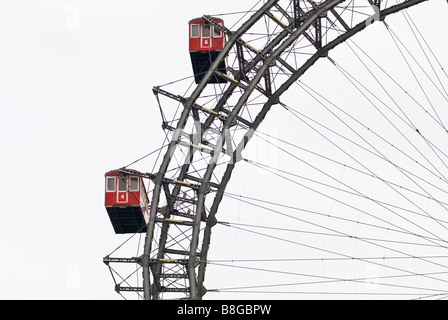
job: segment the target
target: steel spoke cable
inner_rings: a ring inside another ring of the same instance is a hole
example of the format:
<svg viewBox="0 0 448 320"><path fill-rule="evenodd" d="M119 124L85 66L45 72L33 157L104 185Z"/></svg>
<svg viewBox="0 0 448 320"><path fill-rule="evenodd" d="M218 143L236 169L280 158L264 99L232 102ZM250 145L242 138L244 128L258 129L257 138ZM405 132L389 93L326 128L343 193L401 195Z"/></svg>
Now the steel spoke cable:
<svg viewBox="0 0 448 320"><path fill-rule="evenodd" d="M236 27L236 25L240 23L245 17L251 13L259 11L255 9L258 5L262 4L265 1L260 0L253 6L250 9L243 12L244 14L239 20L235 22L231 29Z"/></svg>
<svg viewBox="0 0 448 320"><path fill-rule="evenodd" d="M271 284L248 286L233 287L213 289L212 291L219 292L229 291L236 292L242 292L241 290L253 289L270 288L286 287L299 286L314 285L323 284L328 284L336 282L336 281L323 281L307 282L293 283L275 284ZM352 282L366 284L372 284L383 287L388 288L396 288L408 290L414 290L436 292L429 296L442 295L447 295L446 291L438 289L402 285L380 282L376 279L368 279L366 280L337 280L337 282ZM392 293L387 293L388 295L392 294L399 295L420 295L424 293L413 293L405 291L401 293L400 292ZM285 293L299 293L292 291L282 292ZM334 292L330 291L325 294L335 294ZM277 293L277 291L270 291L267 293ZM346 294L345 292L341 292L338 294ZM379 294L370 292L367 294ZM262 293L262 291L255 291L258 293ZM359 293L363 295L368 293Z"/></svg>
<svg viewBox="0 0 448 320"><path fill-rule="evenodd" d="M328 230L335 233L357 240L376 246L397 252L406 256L420 260L420 258L412 254L410 254L396 250L391 247L376 244L369 241L365 239L360 238L356 236L351 236L341 231L334 229L329 228L316 223L313 223L307 220L300 218L296 216L292 216L280 211L256 204L243 200L235 198L237 200L242 201L255 207L269 211L282 216L292 218L295 220L303 222L325 230ZM243 228L235 227L237 229L245 230L245 231L267 236L278 240L295 243L294 241L279 237L276 237L259 232L248 230ZM447 266L427 260L428 259L422 259L422 261L439 266L446 268ZM350 258L355 258L344 254L340 255ZM321 248L316 250L327 252L326 250ZM438 245L438 246L445 249L447 247ZM338 252L330 251L335 254L339 254Z"/></svg>
<svg viewBox="0 0 448 320"><path fill-rule="evenodd" d="M137 236L139 231L141 231L142 230L138 230L138 232L134 233L131 235L125 240L117 246L114 250L110 252L107 256L111 256L112 255L120 249L128 242L132 239ZM143 226L142 228L144 228Z"/></svg>
<svg viewBox="0 0 448 320"><path fill-rule="evenodd" d="M368 54L358 45L351 39L347 40L353 45L361 52L388 78L405 94L419 106L423 111L428 112L424 107L415 97L410 94L409 90L406 89L395 79L381 66Z"/></svg>
<svg viewBox="0 0 448 320"><path fill-rule="evenodd" d="M384 239L368 237L356 236L348 234L340 234L340 231L330 229L330 231L336 232L334 233L322 232L301 230L297 229L274 227L267 225L258 225L243 223L230 222L226 222L225 225L231 228L237 226L243 228L249 228L266 229L272 231L278 231L294 233L306 234L319 236L330 237L337 237L351 239L372 241L373 242L384 242L398 244L410 245L414 248L419 246L428 247L436 247L440 248L440 246L426 244L422 244L417 242L413 242L396 240ZM415 259L415 256L408 256L404 258ZM387 257L382 257L383 261L389 258ZM420 258L424 258L421 255ZM343 258L340 258L341 261Z"/></svg>
<svg viewBox="0 0 448 320"><path fill-rule="evenodd" d="M270 201L264 201L260 199L256 199L251 197L247 197L239 196L232 194L228 194L229 197L246 203L251 204L248 200L260 202L281 207L287 209L306 213L311 214L315 216L320 216L350 223L356 225L363 225L372 228L376 228L389 231L387 232L401 233L405 235L416 235L406 230L393 229L389 226L385 226L369 223L364 222L359 220L355 220L347 218L336 216L326 213L310 210L289 205L283 205L278 203L274 203ZM426 236L419 236L431 240L430 243L437 239ZM440 247L438 243L432 245L428 244L420 244L422 245ZM297 219L295 216L291 216L285 215L285 216L290 218ZM259 208L268 209L267 207L263 206L258 206ZM274 212L279 213L278 210ZM241 200L246 198L247 200Z"/></svg>
<svg viewBox="0 0 448 320"><path fill-rule="evenodd" d="M311 296L309 295L338 296L369 296L367 297L374 296L383 296L385 297L390 296L394 297L401 296L407 296L405 297L414 296L420 296L416 293L402 293L380 292L358 292L360 291L347 292L339 291L341 292L313 291L264 291L242 290L240 291L235 291L235 293L239 293L262 294L286 294L290 295L293 294ZM424 296L426 297L430 297L445 296L445 294L433 294L435 295ZM419 300L424 298L418 297Z"/></svg>
<svg viewBox="0 0 448 320"><path fill-rule="evenodd" d="M387 108L391 111L400 119L410 127L411 129L416 130L417 128L413 123L411 119L408 116L398 104L387 89L384 86L381 82L375 74L374 76L372 69L367 66L366 64L355 51L350 44L347 44L347 45L355 55L367 71L373 78L381 88L387 95L398 109L403 115L406 119L408 121L406 121L399 116L390 108ZM386 106L387 106L387 103L382 103ZM350 41L353 42L353 40Z"/></svg>
<svg viewBox="0 0 448 320"><path fill-rule="evenodd" d="M446 102L448 100L443 94L440 90L425 71L423 67L421 67L417 60L415 58L393 32L394 31L391 31L400 43L403 46L426 75L431 82L434 86L441 94L444 98ZM429 99L429 98L426 92L423 88L420 82L418 82L419 86L424 93L424 94L431 106L438 119L439 123L442 127L444 131L448 133L448 130L444 125L433 104ZM437 147L433 147L432 144L429 144L432 150L436 155L444 166L448 169L448 165L441 159L439 155L434 149L436 149L440 152L441 151ZM405 60L407 64L417 81L418 81L418 80L411 68L408 62ZM424 139L427 143L428 140L425 137ZM447 157L445 153L442 152L445 157ZM405 59L404 54L403 57ZM424 136L420 133L420 135ZM429 114L428 111L427 114Z"/></svg>
<svg viewBox="0 0 448 320"><path fill-rule="evenodd" d="M351 281L348 279L340 278L321 275L312 274L308 273L294 272L274 269L262 268L246 266L237 266L229 264L220 263L212 262L207 262L211 265L219 266L224 267L228 267L238 269L242 269L254 271L259 272L263 272L272 273L291 276L300 276L312 278L323 279L322 281L326 280L330 281L334 281L338 282L339 281L343 282L346 281Z"/></svg>
<svg viewBox="0 0 448 320"><path fill-rule="evenodd" d="M400 149L395 145L390 143L389 141L378 134L372 129L368 127L364 124L323 96L315 90L308 86L304 83L300 82L301 86L303 86L307 89L301 88L303 89L320 104L325 107L324 103L316 98L318 97L344 114L371 133L383 141L391 145L394 149L398 151L403 155L412 159L408 154ZM434 188L436 188L445 193L448 191L442 189L429 181L417 175L410 171L391 162L362 137L361 137L357 131L351 130L358 136L371 147L379 153L377 154L354 142L350 142L360 148L368 152L382 160L395 166L401 171L405 172L406 176L409 175L414 177L424 182ZM419 162L414 160L419 166L426 170L437 178L441 181L443 181L442 178L437 175L429 169ZM332 112L326 107L331 114L335 114ZM339 119L336 115L335 117ZM357 163L356 159L352 159L356 161ZM350 126L346 125L347 126L350 128ZM345 140L349 141L348 139ZM412 179L409 180L413 181ZM414 184L418 185L417 183Z"/></svg>
<svg viewBox="0 0 448 320"><path fill-rule="evenodd" d="M366 242L371 244L381 246L379 247L387 248L387 249L399 252L403 254L408 254L403 252L402 252L398 250L393 249L393 248L380 245L373 243L364 239L358 238L360 237L355 237L348 235L349 237L354 238L361 241L366 241ZM442 265L435 263L431 261L425 261L427 262L441 266L443 266ZM335 230L331 230L339 233L341 231ZM443 248L446 248L444 245ZM255 205L255 206L259 207L256 205ZM300 220L302 219L297 219ZM346 233L341 233L344 234ZM309 223L308 221L307 223ZM446 267L445 265L444 267Z"/></svg>
<svg viewBox="0 0 448 320"><path fill-rule="evenodd" d="M299 117L293 112L291 112L291 113L304 123L314 130L316 130L318 134L322 135L325 139L327 139L330 143L334 144L334 142L329 139L325 136L319 131L317 130L312 126L307 123L302 117L303 117L307 117L305 115L301 114L303 116L301 117ZM420 228L421 227L415 224L415 223L406 218L402 216L399 217L402 217L404 219ZM421 208L416 204L415 204L422 212L430 217L426 211ZM394 189L393 187L388 185L390 187L400 194L400 192L399 191ZM433 234L436 237L443 241L441 238ZM414 202L410 200L409 201L414 204ZM345 152L344 150L341 151ZM295 157L294 155L291 156ZM393 162L388 161L391 163ZM354 159L355 161L357 160L355 159Z"/></svg>
<svg viewBox="0 0 448 320"><path fill-rule="evenodd" d="M419 300L431 298L437 297L438 299L436 300L444 300L448 298L448 294L437 294L433 295L429 295L425 296L419 298ZM415 300L417 299L412 299Z"/></svg>
<svg viewBox="0 0 448 320"><path fill-rule="evenodd" d="M417 192L384 179L370 173L365 172L347 165L341 163L337 161L320 155L316 153L311 153L320 157L341 165L344 169L347 168L352 169L369 177L374 178L387 184L391 185L395 187L399 187L401 190L405 190L422 197L426 199L432 200L443 205L448 205L448 204L433 197L428 196ZM309 163L302 159L294 158L300 161L310 167L328 176L328 174L318 169ZM428 218L427 214L418 213L418 212L403 208L401 209L417 215L423 216ZM279 150L291 155L285 150L276 145L271 142L261 138L271 145ZM295 176L291 173L277 168L271 168L271 169L283 172ZM337 178L332 177L332 179L336 180L339 184L345 184ZM447 222L440 219L436 219L441 222ZM264 164L258 163L258 165L265 166ZM367 198L369 197L363 195L358 195ZM342 191L352 193L342 189ZM350 189L354 189L352 187L348 186ZM395 205L387 204L393 207ZM305 149L301 150L309 151ZM318 184L319 182L314 181ZM302 177L304 179L308 178Z"/></svg>
<svg viewBox="0 0 448 320"><path fill-rule="evenodd" d="M388 26L391 30L391 32L406 51L415 63L425 75L434 87L441 95L445 101L448 101L448 94L435 69L421 43L417 36L416 32L412 26L410 22L411 18L409 13L403 12L403 16L407 23L416 41L427 61L442 88L441 90L438 85L434 82L432 78L426 71L419 61L419 59L416 59L407 46L404 45L400 39L395 33L390 26ZM426 44L427 44L420 32L419 33ZM414 23L413 25L417 30L417 27ZM429 46L428 46L429 50L432 51ZM437 114L434 108L434 112Z"/></svg>
<svg viewBox="0 0 448 320"><path fill-rule="evenodd" d="M371 198L361 194L355 190L354 190L356 195L373 201L378 202L378 204L386 205L388 206L397 208L405 211L411 213L431 219L435 221L439 222L439 224L446 223L446 221L439 219L434 218L426 214L419 213L405 208L395 206L391 204L385 203ZM329 176L327 173L323 172L307 162L297 157L293 156L296 159L314 169ZM269 141L265 141L278 149L292 156L290 153ZM295 176L295 175L283 170L276 168L271 168L271 169L289 174ZM426 198L434 200L438 203L446 204L442 202L433 198L425 197ZM346 185L343 182L338 180L333 177L330 177L335 180L340 184ZM376 177L387 184L391 184L389 181ZM268 166L258 163L259 166L263 166L268 167ZM348 185L350 189L354 189ZM349 192L345 190L341 191ZM314 181L318 184L319 182ZM338 187L332 187L337 188Z"/></svg>
<svg viewBox="0 0 448 320"><path fill-rule="evenodd" d="M231 291L238 292L244 289L252 289L269 288L280 287L305 286L321 284L329 284L337 282L352 282L366 284L374 284L378 286L396 288L408 290L412 290L427 291L434 292L433 295L438 295L447 294L445 290L430 288L419 287L406 285L402 285L385 282L378 282L382 277L377 277L373 278L347 279L324 280L318 281L297 282L276 284L272 284L256 285L247 286L231 287L214 289L212 290L218 292L227 291ZM410 293L406 291L403 293L396 293L399 294L406 294ZM388 280L393 277L384 277Z"/></svg>
<svg viewBox="0 0 448 320"><path fill-rule="evenodd" d="M137 163L154 154L157 152L159 152L164 148L166 147L166 143L159 148L153 151L138 159L127 165L122 167L123 168L125 169Z"/></svg>
<svg viewBox="0 0 448 320"><path fill-rule="evenodd" d="M350 258L353 256L332 250L327 249L306 244L296 241L259 232L251 230L247 230L243 228L235 227L235 228L248 233L254 234L274 240L285 242L307 248L312 249L339 256ZM439 281L443 283L448 282L448 280L443 279L430 276L415 272L411 270L407 270L402 268L389 265L368 260L367 261L358 259L355 260L360 261L370 264L382 267L386 269L390 269L395 271L404 272L405 274L409 274L417 276L422 276L429 279ZM417 257L415 258L419 260L425 262L429 264L438 266L444 268L448 268L448 266L432 261L427 260ZM412 256L412 255L398 250L376 244L372 245L382 247L385 249L405 255ZM359 239L361 241L373 244L368 241Z"/></svg>
<svg viewBox="0 0 448 320"><path fill-rule="evenodd" d="M177 83L182 82L187 80L192 81L192 80L194 77L194 75L190 76L189 76L177 79L178 80L171 81L171 82L160 85L157 86L159 87L163 87L172 85Z"/></svg>
<svg viewBox="0 0 448 320"><path fill-rule="evenodd" d="M405 11L403 14L404 17L417 42L425 57L438 81L444 92L443 94L438 87L436 87L439 91L446 101L448 101L448 93L437 72L433 64L429 58L429 57L417 35L416 32L421 36L425 44L427 44L427 43L424 38L419 31L417 26L414 23L409 13ZM431 48L428 46L430 52L432 52Z"/></svg>
<svg viewBox="0 0 448 320"><path fill-rule="evenodd" d="M303 243L279 237L277 237L263 233L250 230L247 230L243 228L236 228L243 231L256 234L260 236L268 237L268 238L295 244L309 248L314 248L314 249L328 253L332 253L339 256L343 256L349 258L353 258L353 260L359 261L383 267L384 268L402 272L406 275L423 277L443 283L448 282L448 280L433 276L435 274L429 274L431 275L419 273L390 265L379 263L373 261L369 261L361 260L360 258L352 257L343 253L338 252L325 249L318 247L311 246ZM431 261L426 261L426 262L446 268L448 266ZM416 259L421 260L419 257L415 257ZM408 255L411 257L413 255Z"/></svg>
<svg viewBox="0 0 448 320"><path fill-rule="evenodd" d="M255 207L264 209L277 214L294 219L295 220L300 221L313 226L316 227L333 232L338 234L349 238L367 242L368 244L373 244L362 237L354 236L346 233L339 230L333 229L326 227L320 225L298 217L289 215L279 211L260 205L255 204L245 200L234 198L236 200L242 201ZM443 246L434 241L430 240L426 237L424 237L427 241L434 243L435 246L446 249L447 247L443 245ZM409 231L409 234L413 236L417 236L419 239L421 236ZM394 249L380 245L380 247L387 248L391 250L395 250ZM390 244L393 241L389 241ZM413 245L417 245L414 242ZM378 245L377 243L373 245ZM398 251L401 253L403 252Z"/></svg>
<svg viewBox="0 0 448 320"><path fill-rule="evenodd" d="M409 14L407 14L408 17L412 24L413 26L414 24L415 29L420 36L420 37L423 41L428 49L439 66L441 71L444 73L447 78L448 78L448 75L443 66L440 62L436 55L435 55L433 51L425 39L425 38L421 33L419 29L415 24L413 20Z"/></svg>
<svg viewBox="0 0 448 320"><path fill-rule="evenodd" d="M255 10L248 10L246 11L238 11L222 13L216 13L212 14L212 16L217 17L233 15L239 15L243 14L246 15L250 13L254 13L257 11Z"/></svg>
<svg viewBox="0 0 448 320"><path fill-rule="evenodd" d="M373 277L349 278L336 277L332 277L319 274L306 273L286 271L282 270L265 268L261 268L248 266L237 266L233 264L229 264L217 262L208 262L212 265L240 269L252 270L252 271L272 273L280 274L284 274L294 276L299 276L319 279L323 279L319 281L317 279L314 283L321 282L351 282L349 281L358 282L365 282L365 280L369 280L382 279L384 280L410 278L422 276L443 276L447 275L447 272L430 272L414 274L403 274L389 275ZM354 258L350 260L358 260Z"/></svg>
<svg viewBox="0 0 448 320"><path fill-rule="evenodd" d="M357 49L365 55L371 62L375 64L376 67L396 85L408 96L423 110L427 113L422 104L416 100L416 98L411 95L409 91L404 88L387 72L373 59L361 48L354 42L350 39L350 43L357 47ZM433 143L429 140L423 135L421 133L421 137L425 140L425 142L429 144L431 148L435 149L446 158L448 159L448 155L439 148ZM414 124L412 129L416 130L418 129ZM403 111L401 112L405 115L406 115ZM349 46L352 50L351 46Z"/></svg>
<svg viewBox="0 0 448 320"><path fill-rule="evenodd" d="M336 160L325 155L320 154L314 151L307 149L295 144L282 139L277 138L259 131L254 134L261 139L266 141L266 139L261 137L260 134L265 136L270 139L273 139L277 141L304 152L337 165L345 169L349 169L364 176L373 178L379 181L383 181L386 183L394 186L423 198L433 200L431 201L439 202L443 204L448 206L448 203L442 201L433 197L433 196L426 195L402 185L396 183L386 179L373 174L370 172L364 171L360 169L350 165ZM440 191L448 194L448 192L434 185L432 186ZM284 151L280 148L277 148L277 145L271 144L280 151ZM414 212L415 213L420 215L420 213ZM441 221L448 223L448 221Z"/></svg>
<svg viewBox="0 0 448 320"><path fill-rule="evenodd" d="M121 285L119 284L126 283L124 284L130 285L127 281L127 280L121 277L121 276L116 270L109 266L109 268L112 274L113 271L113 274L117 275L122 281L119 283L118 284L115 280L115 284L117 285ZM137 292L137 296L138 295L140 299L144 299L143 298L140 293ZM121 293L120 294L124 299L126 299ZM114 277L113 277L114 279L116 278Z"/></svg>
<svg viewBox="0 0 448 320"><path fill-rule="evenodd" d="M246 196L226 192L225 196L235 200L255 206L260 209L265 209L275 213L281 214L282 216L303 222L308 223L308 221L304 219L302 220L296 216L292 215L287 215L281 211L275 210L271 211L266 205L266 204L271 205L285 209L297 211L304 213L310 214L314 216L328 218L345 222L355 225L361 225L372 228L376 228L381 230L404 235L408 235L415 236L415 234L407 230L403 230L400 228L394 229L388 224L385 226L378 224L369 223L358 220L355 220L344 217L335 216L325 212L320 212L313 210L306 209L295 206L282 204ZM426 244L428 246L440 247L440 244L436 243L437 238L433 238L428 236L422 235L418 236L428 240L428 242L434 244ZM265 205L257 205L249 201L253 201L265 204ZM443 245L442 248L446 248ZM424 246L425 244L420 244Z"/></svg>
<svg viewBox="0 0 448 320"><path fill-rule="evenodd" d="M408 61L402 50L399 45L400 44L411 56L414 60L416 60L415 59L404 44L403 44L399 38L390 27L386 24L388 30L391 37L395 43L397 48L409 69L410 71L428 102L432 108L437 119L433 118L445 131L448 131L448 130L443 123L443 122L434 107L434 106L428 96L417 76ZM425 70L417 63L423 71L426 74ZM432 115L429 116L433 117Z"/></svg>
<svg viewBox="0 0 448 320"><path fill-rule="evenodd" d="M381 158L382 157L387 160L386 161L386 162L391 164L398 169L404 174L405 170L404 170L394 163L383 156L379 157ZM306 116L293 109L289 108L286 109L291 112L297 113L302 117L300 117L295 116L302 121L305 121L301 118ZM407 175L404 176L406 176L424 191L427 193L427 191L423 188ZM350 127L351 126L346 125L349 129L353 131L355 134L359 136L359 133L358 133ZM335 132L334 131L329 129L330 128L324 127L339 136L342 136ZM448 210L444 206L440 203L445 210ZM348 141L352 141L344 137L342 137ZM369 143L368 144L373 147L376 151L377 149L374 147ZM368 142L363 138L361 137L362 140ZM356 162L360 164L357 160L355 159L354 159ZM330 142L334 145L335 145L331 140ZM380 154L382 153L378 151L379 155ZM340 120L339 117L335 117ZM313 120L311 121L315 122L317 121ZM361 164L363 167L364 165ZM430 196L429 192L428 195ZM319 124L319 125L323 126L320 124ZM332 112L331 113L334 115Z"/></svg>
<svg viewBox="0 0 448 320"><path fill-rule="evenodd" d="M206 261L209 263L256 263L261 262L265 263L274 262L277 264L283 262L307 262L336 261L351 261L357 259L352 257L348 258L344 257L331 257L333 258L325 257L321 257L317 258L275 258L245 259L210 259ZM411 260L415 257L405 256L378 256L376 257L366 256L359 259L366 260L407 260ZM448 256L442 255L436 256L432 255L430 256L420 256L426 259L447 259Z"/></svg>
<svg viewBox="0 0 448 320"><path fill-rule="evenodd" d="M341 181L318 169L309 163L302 160L301 161L310 167L318 171L328 177L334 180L339 184L343 185L352 190L350 191L334 186L312 179L302 176L280 169L276 168L250 160L246 160L247 162L276 175L282 178L293 182L298 180L292 180L281 175L277 173L279 172L284 173L296 178L310 182L312 182L315 184L326 187L345 193L371 201L385 208L391 207L397 209L423 217L428 218L435 220L441 223L446 221L430 217L427 215L410 210L403 207L396 206L392 204L387 203L383 201L377 200L366 195L365 195Z"/></svg>
<svg viewBox="0 0 448 320"><path fill-rule="evenodd" d="M370 103L383 117L390 124L420 155L424 159L435 169L443 180L448 183L447 179L437 168L415 145L415 144L410 141L406 134L399 130L397 126L375 105L372 100L368 98L366 94L355 84L355 82L359 84L363 89L372 94L369 90L356 79L355 79L347 72L341 67L335 63L336 68L338 68L341 72L355 87ZM389 110L391 109L383 102L382 102ZM400 118L395 112L391 110L395 114ZM391 142L390 145L394 146Z"/></svg>

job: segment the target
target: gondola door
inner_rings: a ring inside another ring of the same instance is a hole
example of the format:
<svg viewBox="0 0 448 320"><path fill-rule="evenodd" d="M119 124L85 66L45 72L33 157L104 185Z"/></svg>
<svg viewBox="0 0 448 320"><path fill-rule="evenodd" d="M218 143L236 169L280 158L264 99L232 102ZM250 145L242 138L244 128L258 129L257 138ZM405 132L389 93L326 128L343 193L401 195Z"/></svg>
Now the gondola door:
<svg viewBox="0 0 448 320"><path fill-rule="evenodd" d="M128 203L128 178L126 177L118 177L117 181L118 186L117 187L117 204L124 204Z"/></svg>
<svg viewBox="0 0 448 320"><path fill-rule="evenodd" d="M201 48L204 49L211 49L213 44L212 35L212 26L209 24L202 24L201 33Z"/></svg>

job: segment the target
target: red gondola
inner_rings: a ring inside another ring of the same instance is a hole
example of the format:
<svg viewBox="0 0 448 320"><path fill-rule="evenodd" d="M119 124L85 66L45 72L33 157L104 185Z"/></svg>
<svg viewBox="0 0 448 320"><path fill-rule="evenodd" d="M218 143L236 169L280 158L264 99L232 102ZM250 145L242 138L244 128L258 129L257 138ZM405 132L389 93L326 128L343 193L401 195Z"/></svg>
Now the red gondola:
<svg viewBox="0 0 448 320"><path fill-rule="evenodd" d="M225 43L225 36L223 32L214 26L208 23L201 18L197 18L189 21L189 50L196 82L198 84L201 80L219 54L223 50ZM214 74L209 81L209 83L225 83L228 81ZM226 64L225 59L220 63L217 71L226 74ZM212 18L213 21L220 25L224 26L223 20L218 18Z"/></svg>
<svg viewBox="0 0 448 320"><path fill-rule="evenodd" d="M132 170L115 170L105 173L105 206L114 229L117 234L138 233L146 232L146 228L149 218L149 203L145 186L143 182L142 176L138 171Z"/></svg>

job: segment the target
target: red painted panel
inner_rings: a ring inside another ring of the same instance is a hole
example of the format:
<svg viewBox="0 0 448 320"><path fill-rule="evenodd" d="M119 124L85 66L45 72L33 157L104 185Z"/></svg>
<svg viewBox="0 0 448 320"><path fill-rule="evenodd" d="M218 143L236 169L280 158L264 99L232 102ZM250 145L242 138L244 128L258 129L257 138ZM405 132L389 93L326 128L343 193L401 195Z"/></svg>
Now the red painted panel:
<svg viewBox="0 0 448 320"><path fill-rule="evenodd" d="M129 203L128 196L128 192L117 192L117 204L124 205L128 205Z"/></svg>
<svg viewBox="0 0 448 320"><path fill-rule="evenodd" d="M115 192L106 192L105 197L105 205L108 206L115 205Z"/></svg>
<svg viewBox="0 0 448 320"><path fill-rule="evenodd" d="M129 195L129 204L132 205L140 205L140 192L138 191L131 191L133 192L129 192L128 197Z"/></svg>

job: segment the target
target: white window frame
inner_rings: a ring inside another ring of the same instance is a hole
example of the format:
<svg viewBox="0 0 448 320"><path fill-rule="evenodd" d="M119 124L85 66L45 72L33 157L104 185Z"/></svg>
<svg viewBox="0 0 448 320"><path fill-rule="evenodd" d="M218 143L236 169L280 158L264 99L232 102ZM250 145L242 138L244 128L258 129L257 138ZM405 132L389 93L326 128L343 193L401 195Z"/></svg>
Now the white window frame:
<svg viewBox="0 0 448 320"><path fill-rule="evenodd" d="M106 177L106 192L111 192L109 193L115 192L117 188L116 183L116 177ZM111 190L109 188L109 179L113 180L113 188L115 189Z"/></svg>
<svg viewBox="0 0 448 320"><path fill-rule="evenodd" d="M212 38L213 34L213 26L210 24L202 24L201 27L201 38L205 38L207 39ZM209 26L210 30L210 34L209 36L205 36L204 37L203 32L205 28L205 26Z"/></svg>
<svg viewBox="0 0 448 320"><path fill-rule="evenodd" d="M191 24L191 38L200 38L201 34L201 25L199 24ZM197 34L195 37L193 34L193 27L197 27L198 28L197 33Z"/></svg>
<svg viewBox="0 0 448 320"><path fill-rule="evenodd" d="M128 185L129 187L129 191L133 192L141 190L140 189L140 179L137 177L131 177L133 176L129 177ZM137 181L137 187L136 189L132 189L132 179L136 179Z"/></svg>
<svg viewBox="0 0 448 320"><path fill-rule="evenodd" d="M129 184L127 177L118 177L117 189L117 193L120 192L128 192ZM121 180L125 181L126 185L125 186L125 190L120 190L120 182Z"/></svg>
<svg viewBox="0 0 448 320"><path fill-rule="evenodd" d="M220 29L213 27L213 37L216 38L221 38L223 35L222 31ZM223 24L221 23L217 23L221 26L223 26Z"/></svg>

